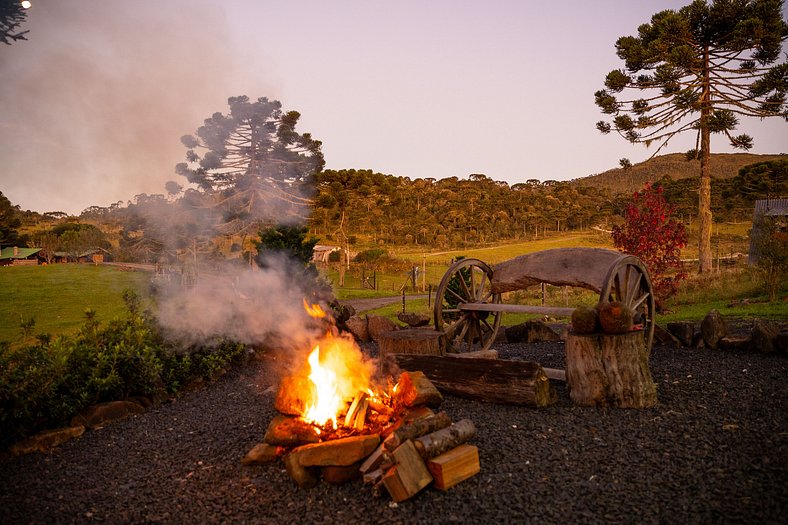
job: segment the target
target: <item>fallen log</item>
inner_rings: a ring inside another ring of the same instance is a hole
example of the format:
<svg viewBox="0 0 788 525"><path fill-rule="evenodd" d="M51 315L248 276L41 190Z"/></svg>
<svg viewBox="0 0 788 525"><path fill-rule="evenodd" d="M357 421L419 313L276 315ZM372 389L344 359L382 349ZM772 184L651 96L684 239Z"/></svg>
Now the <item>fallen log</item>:
<svg viewBox="0 0 788 525"><path fill-rule="evenodd" d="M404 370L420 370L442 392L487 402L542 407L550 405L557 401L557 395L541 365L534 362L493 359L477 360L415 355L394 354L387 358Z"/></svg>
<svg viewBox="0 0 788 525"><path fill-rule="evenodd" d="M464 419L450 426L418 438L413 441L416 449L423 458L428 459L438 456L464 443L470 439L475 435L476 431L475 427L472 421L468 419Z"/></svg>

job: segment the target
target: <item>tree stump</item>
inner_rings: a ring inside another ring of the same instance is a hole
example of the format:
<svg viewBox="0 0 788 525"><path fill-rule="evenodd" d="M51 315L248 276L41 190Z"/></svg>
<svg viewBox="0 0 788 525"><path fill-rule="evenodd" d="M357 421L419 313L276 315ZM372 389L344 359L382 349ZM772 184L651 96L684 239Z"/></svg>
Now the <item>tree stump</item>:
<svg viewBox="0 0 788 525"><path fill-rule="evenodd" d="M398 330L389 332L381 335L378 342L379 346L379 354L382 359L391 354L405 354L434 355L439 356L443 355L444 349L444 334L435 330L429 329L413 329L411 330Z"/></svg>
<svg viewBox="0 0 788 525"><path fill-rule="evenodd" d="M571 400L576 404L587 406L605 406L610 405L623 408L646 408L654 406L657 400L656 389L648 365L648 352L642 332L635 331L617 335L595 334L583 335L567 333L566 346L566 378Z"/></svg>

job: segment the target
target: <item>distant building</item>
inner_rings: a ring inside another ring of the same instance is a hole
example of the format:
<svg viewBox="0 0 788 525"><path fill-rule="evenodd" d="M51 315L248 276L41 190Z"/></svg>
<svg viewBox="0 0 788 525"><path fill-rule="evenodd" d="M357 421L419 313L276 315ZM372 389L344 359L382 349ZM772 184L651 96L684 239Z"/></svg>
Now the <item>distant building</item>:
<svg viewBox="0 0 788 525"><path fill-rule="evenodd" d="M36 265L40 263L38 255L42 248L22 248L14 246L14 247L1 248L0 253L0 266L17 265Z"/></svg>
<svg viewBox="0 0 788 525"><path fill-rule="evenodd" d="M331 253L340 251L340 247L336 246L322 245L314 245L313 251L312 262L319 262L326 263L329 261L329 257Z"/></svg>
<svg viewBox="0 0 788 525"><path fill-rule="evenodd" d="M753 264L757 262L758 258L758 254L751 239L756 238L757 218L762 215L769 217L788 217L788 198L781 198L779 199L768 199L756 201L753 219L753 230L750 236L751 238L748 260L749 264Z"/></svg>

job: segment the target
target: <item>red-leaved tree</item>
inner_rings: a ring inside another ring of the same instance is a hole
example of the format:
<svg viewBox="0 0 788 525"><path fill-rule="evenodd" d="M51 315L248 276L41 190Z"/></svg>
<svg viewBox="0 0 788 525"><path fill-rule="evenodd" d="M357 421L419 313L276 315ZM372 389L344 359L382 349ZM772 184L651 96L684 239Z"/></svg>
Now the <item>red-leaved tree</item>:
<svg viewBox="0 0 788 525"><path fill-rule="evenodd" d="M683 224L673 216L674 209L665 200L662 187L647 184L644 189L634 194L632 201L627 206L624 226L614 226L612 236L615 247L625 253L637 256L647 267L651 278L657 309L662 310L662 302L677 292L680 281L686 277L680 258L680 251L687 243L687 235Z"/></svg>

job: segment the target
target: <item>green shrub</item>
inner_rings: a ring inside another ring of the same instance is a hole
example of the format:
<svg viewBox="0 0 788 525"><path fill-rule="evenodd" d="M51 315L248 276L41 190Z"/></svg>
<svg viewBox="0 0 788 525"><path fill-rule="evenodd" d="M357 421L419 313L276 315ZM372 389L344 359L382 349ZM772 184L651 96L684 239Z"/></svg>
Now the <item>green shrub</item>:
<svg viewBox="0 0 788 525"><path fill-rule="evenodd" d="M0 343L0 447L5 447L22 438L44 429L67 425L71 417L89 405L136 396L156 397L166 393L173 394L188 383L198 379L215 379L221 375L245 353L245 346L236 342L220 341L210 347L180 349L162 337L153 318L146 312L139 312L139 299L133 292L123 292L129 315L125 318L112 320L103 327L92 310L86 310L84 324L76 334L52 338L45 335L39 336L37 344L13 349L9 343Z"/></svg>

